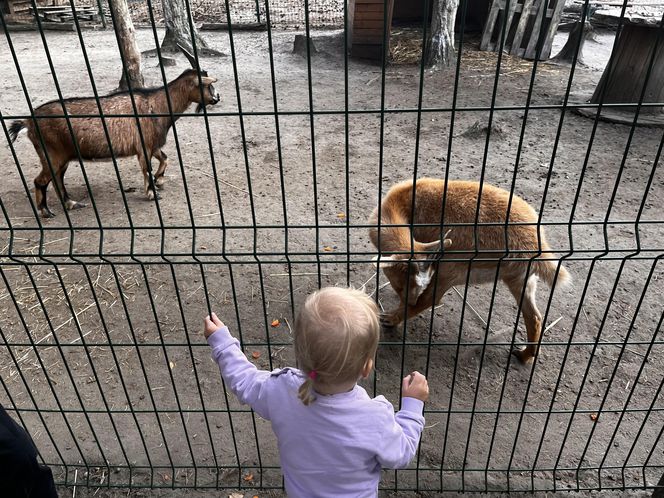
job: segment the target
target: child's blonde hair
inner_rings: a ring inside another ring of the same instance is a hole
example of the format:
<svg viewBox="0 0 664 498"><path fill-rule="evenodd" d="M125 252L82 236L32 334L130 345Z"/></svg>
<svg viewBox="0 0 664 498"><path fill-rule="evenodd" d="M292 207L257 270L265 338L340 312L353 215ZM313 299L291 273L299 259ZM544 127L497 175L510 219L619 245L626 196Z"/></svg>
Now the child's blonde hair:
<svg viewBox="0 0 664 498"><path fill-rule="evenodd" d="M380 329L377 306L364 292L348 288L328 287L319 290L309 295L296 317L294 335L295 353L299 368L306 374L306 379L299 390L299 397L305 405L309 405L315 398L312 392L314 383L334 385L358 380L366 361L374 357L377 349Z"/></svg>

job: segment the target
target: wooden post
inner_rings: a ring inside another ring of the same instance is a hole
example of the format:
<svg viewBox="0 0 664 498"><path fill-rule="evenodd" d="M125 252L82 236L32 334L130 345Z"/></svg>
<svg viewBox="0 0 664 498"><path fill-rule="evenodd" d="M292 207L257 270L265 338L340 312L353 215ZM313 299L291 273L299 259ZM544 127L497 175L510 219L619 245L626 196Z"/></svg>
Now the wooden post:
<svg viewBox="0 0 664 498"><path fill-rule="evenodd" d="M107 27L107 24L104 10L103 5L103 0L97 0L98 10L100 18L100 20L104 29L108 28Z"/></svg>

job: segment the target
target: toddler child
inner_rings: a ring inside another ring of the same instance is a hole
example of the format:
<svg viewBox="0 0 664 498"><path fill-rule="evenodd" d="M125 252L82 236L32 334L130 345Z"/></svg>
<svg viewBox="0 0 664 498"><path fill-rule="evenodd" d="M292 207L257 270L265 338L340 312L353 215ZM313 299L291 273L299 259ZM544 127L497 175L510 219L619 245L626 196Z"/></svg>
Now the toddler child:
<svg viewBox="0 0 664 498"><path fill-rule="evenodd" d="M407 466L416 453L424 423L423 404L428 398L428 380L417 371L402 380L402 409L395 415L393 407L382 395L372 399L356 382L371 375L379 338L379 321L376 305L365 293L357 290L329 287L313 293L307 298L295 321L294 334L295 356L300 369L286 368L269 371L258 370L242 353L239 343L214 313L205 319L205 336L228 387L236 394L240 401L249 405L263 418L270 421L277 438L286 491L291 498L334 497L377 497L381 468L401 468Z"/></svg>

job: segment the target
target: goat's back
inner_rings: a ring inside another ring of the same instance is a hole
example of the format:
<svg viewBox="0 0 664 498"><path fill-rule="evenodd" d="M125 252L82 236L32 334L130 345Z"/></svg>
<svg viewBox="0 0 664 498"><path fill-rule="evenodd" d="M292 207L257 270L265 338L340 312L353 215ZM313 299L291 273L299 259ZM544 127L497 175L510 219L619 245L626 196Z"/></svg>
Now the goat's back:
<svg viewBox="0 0 664 498"><path fill-rule="evenodd" d="M523 199L503 189L484 183L480 191L480 182L452 180L448 182L445 190L445 179L421 178L416 182L415 201L413 210L413 181L409 180L393 185L381 202L381 224L429 224L433 226L414 228L413 238L419 242L429 242L439 240L449 228L452 244L446 251L450 258L496 259L501 258L510 259L553 258L542 227L537 226L538 216L534 209ZM409 228L381 228L380 239L380 249L386 251L410 250L410 232ZM534 264L536 272L541 274L547 282L551 280L551 261ZM378 229L371 228L370 235L372 241L378 249ZM377 224L378 212L376 208L370 218L370 224ZM567 279L567 272L561 267L560 275Z"/></svg>
<svg viewBox="0 0 664 498"><path fill-rule="evenodd" d="M67 99L48 102L35 109L35 115L39 117L39 130L47 149L55 149L69 157L76 157L76 152L69 129L70 125L83 158L109 158L111 154L102 121L98 116L100 104L104 116L113 116L104 119L112 145L114 154L118 157L134 155L140 140L132 103L129 94L118 94L99 98L99 105L95 98L88 97ZM40 147L41 142L33 120L26 120L29 137L36 147ZM134 97L138 114L148 113L144 96L136 93ZM149 148L150 124L149 120L141 119L141 126L146 144ZM63 103L65 107L67 116L87 116L64 118Z"/></svg>

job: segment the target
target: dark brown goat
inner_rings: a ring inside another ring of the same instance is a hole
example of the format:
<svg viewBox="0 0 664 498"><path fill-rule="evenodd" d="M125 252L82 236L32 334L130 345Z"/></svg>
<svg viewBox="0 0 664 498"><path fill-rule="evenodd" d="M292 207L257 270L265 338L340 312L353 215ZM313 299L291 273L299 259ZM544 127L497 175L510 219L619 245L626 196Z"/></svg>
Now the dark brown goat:
<svg viewBox="0 0 664 498"><path fill-rule="evenodd" d="M86 206L69 198L64 183L64 178L69 162L78 157L73 137L83 160L101 160L116 157L137 156L143 174L145 195L151 200L156 197L150 180L149 165L153 156L159 160L159 165L154 177L154 184L161 189L164 182L164 174L167 164L167 156L162 151L170 127L192 103L198 103L197 113L207 105L216 104L221 99L212 84L217 81L204 71L200 71L200 88L198 70L188 69L165 87L133 90L137 114L145 116L139 118L142 141L129 92L118 92L99 98L103 115L122 115L127 117L104 117L112 148L109 146L101 119L97 117L70 117L72 134L63 113L63 103L68 115L99 115L99 108L95 98L88 97L52 101L42 105L34 111L35 116L55 116L51 118L28 119L12 122L9 132L12 143L24 127L41 161L42 169L34 180L36 205L43 217L54 217L47 205L47 187L53 178L56 183L58 192L66 208L70 210ZM173 117L167 116L169 112L167 93L170 98ZM144 117L150 113L164 116Z"/></svg>

